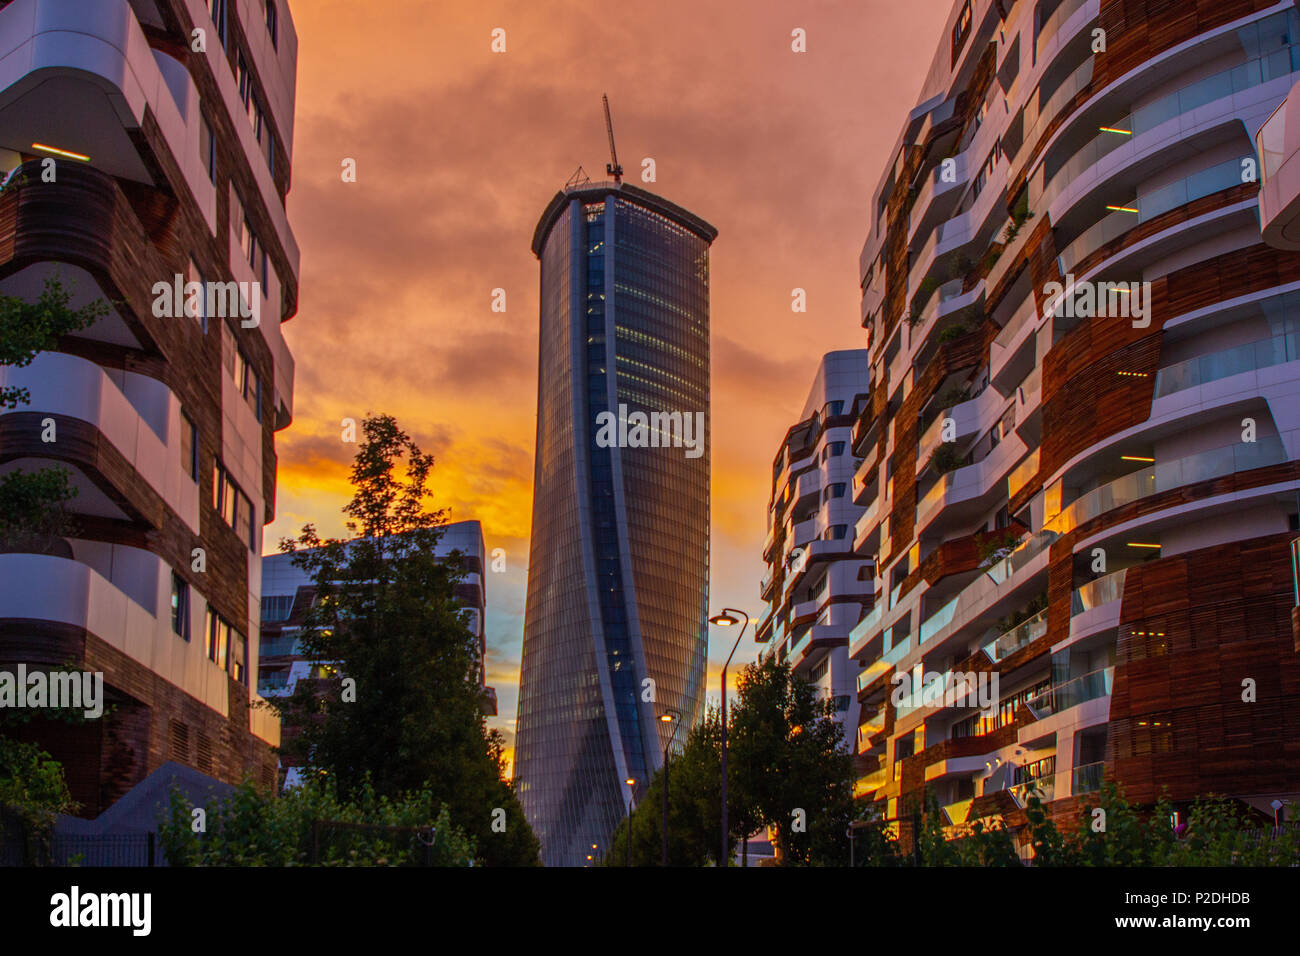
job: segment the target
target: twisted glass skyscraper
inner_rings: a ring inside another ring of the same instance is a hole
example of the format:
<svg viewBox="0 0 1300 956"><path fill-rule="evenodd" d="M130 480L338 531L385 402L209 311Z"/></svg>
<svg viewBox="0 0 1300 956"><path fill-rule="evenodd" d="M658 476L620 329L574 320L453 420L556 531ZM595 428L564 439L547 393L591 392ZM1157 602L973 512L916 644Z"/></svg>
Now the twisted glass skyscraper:
<svg viewBox="0 0 1300 956"><path fill-rule="evenodd" d="M539 390L533 517L516 750L515 785L548 865L583 865L589 854L598 858L627 806L659 765L673 726L657 719L668 712L689 726L703 704L707 634L709 485L708 419L709 393L708 250L717 230L678 206L634 186L609 183L572 186L554 197L537 225L532 246L541 263Z"/></svg>

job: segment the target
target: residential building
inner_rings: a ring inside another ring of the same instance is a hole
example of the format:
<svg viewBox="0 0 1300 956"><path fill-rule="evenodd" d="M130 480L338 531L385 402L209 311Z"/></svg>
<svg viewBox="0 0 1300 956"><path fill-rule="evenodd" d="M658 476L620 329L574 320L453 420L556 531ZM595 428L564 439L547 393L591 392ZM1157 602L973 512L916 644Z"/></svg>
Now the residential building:
<svg viewBox="0 0 1300 956"><path fill-rule="evenodd" d="M768 568L759 589L766 608L755 629L755 639L766 646L762 656L789 663L794 673L812 682L820 698L831 699L851 748L858 727L857 676L861 665L848 657L849 632L873 605L875 573L870 561L853 552L854 530L865 511L854 499L860 489L854 482L860 463L850 450L855 402L866 399L869 374L869 353L865 350L843 350L824 355L798 421L787 431L773 463L764 558Z"/></svg>
<svg viewBox="0 0 1300 956"><path fill-rule="evenodd" d="M304 657L299 636L305 615L315 601L316 591L314 580L294 562L294 553L283 553L263 557L263 586L261 602L261 633L259 656L262 663L257 692L269 698L292 694L299 679L324 678L323 665L312 663ZM485 612L486 606L485 566L486 551L480 521L470 520L447 524L438 542L436 553L440 558L456 554L464 575L455 588L456 598L469 614L468 625L479 646L479 683L483 686L485 714L495 716L497 712L495 688L486 685L486 654ZM280 767L290 785L297 781L297 771L282 758ZM286 741L294 736L296 729L285 725L283 732Z"/></svg>
<svg viewBox="0 0 1300 956"><path fill-rule="evenodd" d="M35 544L0 554L0 661L35 668L65 667L104 674L105 716L79 724L36 721L20 731L61 761L81 816L94 817L169 760L232 784L248 775L269 785L275 777L279 724L257 705L262 529L274 516L276 477L275 433L292 419L293 363L280 329L297 311L299 253L284 205L290 182L297 40L284 0L14 0L0 4L0 206L0 292L34 301L48 277L60 279L76 307L100 300L109 311L94 324L62 338L25 368L0 368L0 384L30 389L30 402L0 412L0 472L61 466L75 488L72 533L32 554Z"/></svg>
<svg viewBox="0 0 1300 956"><path fill-rule="evenodd" d="M859 754L866 765L855 792L910 839L911 809L927 787L935 790L947 825L990 819L1019 827L1030 786L1040 787L1054 814L1075 814L1105 779L1122 785L1129 799L1149 805L1166 793L1181 813L1199 795L1227 794L1271 819L1271 802L1300 797L1300 663L1291 625L1297 601L1289 556L1300 510L1300 257L1262 241L1256 134L1300 77L1300 20L1293 2L1197 0L1164 4L1095 0L959 0L871 203L872 220L861 258L862 320L871 353L870 395L855 404L852 445L867 514L855 533L855 552L876 562L879 600L851 632L849 654L861 664ZM992 698L987 706L912 691L911 675L941 689L955 673L983 676Z"/></svg>
<svg viewBox="0 0 1300 956"><path fill-rule="evenodd" d="M619 182L572 182L546 206L531 243L541 265L539 395L533 513L514 777L520 801L540 842L544 864L580 866L601 852L634 795L639 798L670 744L680 748L703 706L707 639L709 552L709 360L708 249L717 232L697 216L647 191Z"/></svg>

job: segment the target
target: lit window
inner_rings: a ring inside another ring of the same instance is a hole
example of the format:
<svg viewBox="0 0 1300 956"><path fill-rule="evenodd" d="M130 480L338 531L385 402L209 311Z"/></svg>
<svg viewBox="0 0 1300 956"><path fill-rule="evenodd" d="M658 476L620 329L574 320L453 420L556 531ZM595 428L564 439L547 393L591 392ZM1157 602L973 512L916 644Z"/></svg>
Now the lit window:
<svg viewBox="0 0 1300 956"><path fill-rule="evenodd" d="M245 636L239 632L231 629L229 633L229 663L228 668L231 678L242 684L247 685L247 642Z"/></svg>
<svg viewBox="0 0 1300 956"><path fill-rule="evenodd" d="M215 613L209 604L207 611L206 646L206 654L209 660L225 669L227 665L228 644L231 630L230 625L219 614Z"/></svg>

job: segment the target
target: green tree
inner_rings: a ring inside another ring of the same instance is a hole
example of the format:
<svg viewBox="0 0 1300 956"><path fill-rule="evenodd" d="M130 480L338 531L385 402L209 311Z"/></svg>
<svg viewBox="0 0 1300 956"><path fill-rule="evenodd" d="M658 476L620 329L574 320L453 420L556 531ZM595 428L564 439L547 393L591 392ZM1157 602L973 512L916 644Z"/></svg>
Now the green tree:
<svg viewBox="0 0 1300 956"><path fill-rule="evenodd" d="M814 688L787 665L770 659L747 666L739 681L738 702L729 719L729 808L734 796L737 824L747 829L750 820L773 831L774 844L786 865L848 865L849 859L847 829L854 816L852 797L852 760L845 747L841 725L833 719L832 702L817 699Z"/></svg>
<svg viewBox="0 0 1300 956"><path fill-rule="evenodd" d="M721 730L718 710L709 710L701 722L691 729L681 753L670 756L669 766L668 835L669 864L675 866L717 866L721 836L721 793L720 780ZM633 866L659 866L662 857L663 769L654 774L632 816L631 856ZM628 823L625 816L612 836L608 847L598 848L603 866L626 866L628 852Z"/></svg>
<svg viewBox="0 0 1300 956"><path fill-rule="evenodd" d="M61 468L48 468L29 473L19 469L0 477L0 550L21 549L35 553L47 553L55 538L63 536L70 529L66 505L76 494L68 472ZM17 296L0 294L0 366L20 368L29 366L40 352L56 348L61 337L86 327L108 312L108 306L100 300L76 309L71 306L72 295L55 275L46 278L41 295L33 303ZM0 408L14 409L30 402L30 392L25 386L0 385Z"/></svg>
<svg viewBox="0 0 1300 956"><path fill-rule="evenodd" d="M500 740L490 737L485 726L478 643L454 589L464 576L456 553L444 560L435 554L446 523L445 511L427 509L428 481L434 463L389 416L367 417L351 475L355 495L344 509L352 538L322 540L308 524L297 539L281 545L314 580L317 599L305 616L301 638L305 656L333 675L322 681L300 681L293 695L271 702L286 724L299 728L300 734L288 749L308 770L332 777L343 800L355 796L367 781L381 797L427 788L438 803L447 805L453 823L474 839L481 861L490 865L536 864L539 847L510 785L500 778Z"/></svg>

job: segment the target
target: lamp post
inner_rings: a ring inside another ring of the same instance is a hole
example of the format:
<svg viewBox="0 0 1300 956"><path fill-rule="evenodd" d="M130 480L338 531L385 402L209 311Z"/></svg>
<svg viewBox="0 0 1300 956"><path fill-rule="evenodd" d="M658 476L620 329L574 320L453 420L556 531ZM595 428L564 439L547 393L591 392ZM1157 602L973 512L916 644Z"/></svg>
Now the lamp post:
<svg viewBox="0 0 1300 956"><path fill-rule="evenodd" d="M724 867L730 864L728 821L728 760L726 672L749 622L749 617L746 612L725 607L722 612L710 618L710 623L725 627L731 626L740 621L736 614L744 615L744 622L721 672L721 808L722 854L720 865Z"/></svg>
<svg viewBox="0 0 1300 956"><path fill-rule="evenodd" d="M663 818L661 832L661 866L666 867L668 863L667 835L668 825L669 753L676 734L680 715L675 711L669 710L659 716L660 721L666 723L673 723L673 730L669 741L664 750Z"/></svg>
<svg viewBox="0 0 1300 956"><path fill-rule="evenodd" d="M626 850L627 854L626 859L626 866L630 869L631 863L631 852L630 847L632 806L634 797L630 790L629 794L627 824L627 829ZM636 779L628 777L625 782L630 788L635 786Z"/></svg>

